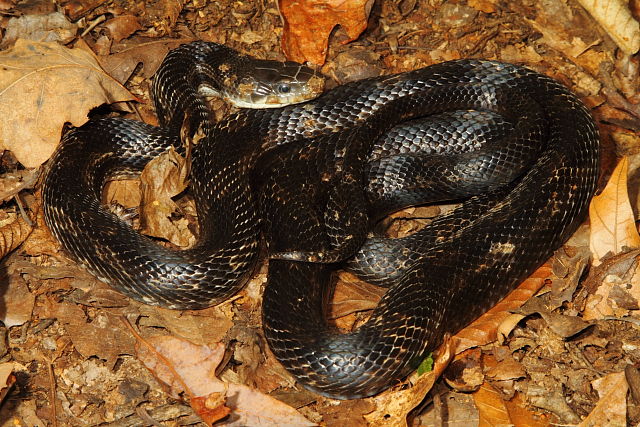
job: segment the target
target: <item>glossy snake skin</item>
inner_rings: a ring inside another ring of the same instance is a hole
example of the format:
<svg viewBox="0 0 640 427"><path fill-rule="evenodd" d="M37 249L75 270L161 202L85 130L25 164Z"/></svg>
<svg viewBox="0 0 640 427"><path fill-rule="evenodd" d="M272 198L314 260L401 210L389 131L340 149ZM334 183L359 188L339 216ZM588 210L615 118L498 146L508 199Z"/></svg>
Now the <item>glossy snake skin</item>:
<svg viewBox="0 0 640 427"><path fill-rule="evenodd" d="M153 89L162 128L119 119L96 120L67 134L51 165L44 184L45 219L65 250L97 276L126 294L143 302L179 309L198 309L217 303L232 295L252 273L263 233L270 257L268 281L263 299L263 323L266 339L274 354L302 385L327 397L354 398L373 395L398 382L441 342L445 332L456 332L495 304L548 258L572 234L583 219L596 185L599 153L598 133L587 109L561 84L526 68L491 61L457 60L405 73L345 84L305 103L266 110L243 110L214 125L195 90L230 52L216 45L199 42L172 50L156 76ZM136 169L170 145L179 146L178 130L184 122L206 134L193 151L191 189L196 200L201 235L195 247L181 252L165 249L136 233L101 206L98 200L103 181L121 169ZM369 320L355 331L344 335L332 328L325 315L333 273L341 264L371 281L389 288ZM395 209L435 200L464 200L455 211L440 217L414 235L402 239L366 238L374 222ZM415 144L417 134L428 134L423 144ZM465 135L480 128L481 138ZM427 117L425 124L406 121Z"/></svg>

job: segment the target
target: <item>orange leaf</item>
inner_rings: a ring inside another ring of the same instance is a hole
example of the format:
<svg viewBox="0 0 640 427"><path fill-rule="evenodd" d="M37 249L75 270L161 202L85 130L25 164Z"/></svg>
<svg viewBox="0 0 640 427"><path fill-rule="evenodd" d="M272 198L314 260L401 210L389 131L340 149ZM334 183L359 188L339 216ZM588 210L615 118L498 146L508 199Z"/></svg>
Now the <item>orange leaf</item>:
<svg viewBox="0 0 640 427"><path fill-rule="evenodd" d="M494 307L461 331L453 337L455 348L455 355L469 348L484 345L496 340L498 326L507 318L512 314L509 311L520 307L535 294L544 285L545 279L551 275L551 266L545 263L528 278Z"/></svg>
<svg viewBox="0 0 640 427"><path fill-rule="evenodd" d="M317 64L324 64L326 57L329 36L336 25L340 25L346 32L349 38L345 43L354 40L366 29L368 16L374 0L279 0L278 4L284 25L284 31L282 39L282 45L284 52L288 59L302 63L307 61Z"/></svg>
<svg viewBox="0 0 640 427"><path fill-rule="evenodd" d="M484 383L473 395L474 401L479 412L479 426L484 427L500 425L512 425L508 410L502 398L497 390L487 383Z"/></svg>
<svg viewBox="0 0 640 427"><path fill-rule="evenodd" d="M615 254L622 252L624 248L632 249L640 247L640 236L636 228L635 221L628 195L627 184L628 158L624 156L614 170L607 185L600 195L593 197L589 210L589 215L591 224L590 247L594 257L594 265L598 265L602 257L608 253Z"/></svg>

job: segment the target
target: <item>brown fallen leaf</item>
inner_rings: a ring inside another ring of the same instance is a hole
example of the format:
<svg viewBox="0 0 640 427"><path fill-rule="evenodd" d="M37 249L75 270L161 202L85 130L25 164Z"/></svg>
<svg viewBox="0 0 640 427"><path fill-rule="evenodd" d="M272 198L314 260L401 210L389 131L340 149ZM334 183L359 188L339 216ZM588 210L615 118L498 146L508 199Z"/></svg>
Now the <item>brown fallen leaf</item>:
<svg viewBox="0 0 640 427"><path fill-rule="evenodd" d="M109 103L135 99L126 89L103 72L94 56L87 52L77 49L70 49L53 42L46 43L18 40L13 48L0 52L0 94L0 117L4 118L3 125L0 129L0 148L11 150L19 162L28 167L37 167L49 158L59 142L63 125L68 122L78 127L88 120L87 115L89 110L104 103Z"/></svg>
<svg viewBox="0 0 640 427"><path fill-rule="evenodd" d="M456 391L467 393L475 391L481 386L484 381L484 368L481 362L482 353L478 347L473 349L469 349L457 355L447 368L444 375L444 379L449 386Z"/></svg>
<svg viewBox="0 0 640 427"><path fill-rule="evenodd" d="M33 229L33 226L27 222L24 218L17 213L10 214L2 212L8 216L7 221L1 221L0 232L0 259L3 258L25 241Z"/></svg>
<svg viewBox="0 0 640 427"><path fill-rule="evenodd" d="M634 215L630 204L627 187L628 157L623 157L615 168L609 181L601 194L593 197L589 210L589 216L591 225L590 246L593 256L593 265L598 265L601 259L607 254L616 255L625 249L634 249L640 247L640 236L636 228Z"/></svg>
<svg viewBox="0 0 640 427"><path fill-rule="evenodd" d="M154 26L158 31L159 36L171 33L186 2L185 0L165 0L163 1L157 2L156 7L152 7L147 9Z"/></svg>
<svg viewBox="0 0 640 427"><path fill-rule="evenodd" d="M167 392L177 399L183 393L187 394L194 409L210 425L228 414L232 416L224 425L233 426L259 425L264 426L315 426L293 408L269 396L240 384L225 383L216 378L215 371L223 358L225 350L224 345L219 343L213 347L196 345L188 341L170 336L158 336L147 339L138 338L137 349L139 358L156 377L160 381L168 387Z"/></svg>
<svg viewBox="0 0 640 427"><path fill-rule="evenodd" d="M476 392L472 394L475 403L479 413L479 426L483 427L508 425L534 427L544 427L550 425L548 421L535 414L527 408L521 393L517 393L511 400L504 400L498 391L488 383L484 383Z"/></svg>
<svg viewBox="0 0 640 427"><path fill-rule="evenodd" d="M183 192L187 186L188 163L172 148L167 152L150 161L145 167L140 177L142 198L140 209L141 233L156 237L163 238L180 247L187 247L195 243L196 238L189 228L189 220L181 215L177 219L173 218L179 210L178 206L171 198Z"/></svg>
<svg viewBox="0 0 640 427"><path fill-rule="evenodd" d="M563 338L568 338L575 335L591 325L579 317L560 314L549 310L546 304L548 297L537 297L529 299L518 311L518 313L527 316L536 313L540 315L547 324L551 331Z"/></svg>
<svg viewBox="0 0 640 427"><path fill-rule="evenodd" d="M591 290L586 299L582 315L584 320L600 319L610 316L622 318L638 310L640 298L640 267L637 263L638 259L637 251L633 251L609 258L597 268L604 268L597 283L597 288Z"/></svg>
<svg viewBox="0 0 640 427"><path fill-rule="evenodd" d="M171 334L186 339L195 344L206 344L222 340L232 326L233 328L232 314L224 312L226 304L222 304L217 306L208 308L204 310L190 311L181 311L165 309L160 307L141 305L138 310L141 316L137 323L142 327L149 328L162 328L166 330Z"/></svg>
<svg viewBox="0 0 640 427"><path fill-rule="evenodd" d="M0 319L7 328L21 325L30 320L35 302L35 295L29 289L24 279L19 273L2 269L0 271L2 275L0 278L0 295L0 304L2 308L0 311Z"/></svg>
<svg viewBox="0 0 640 427"><path fill-rule="evenodd" d="M360 312L374 309L382 296L386 291L384 288L370 284L360 280L351 273L341 272L334 293L329 315L330 318L335 320L338 327L344 330L351 330L354 324L357 319L355 314Z"/></svg>
<svg viewBox="0 0 640 427"><path fill-rule="evenodd" d="M485 13L494 13L496 10L496 0L468 0L468 4L475 9L481 11Z"/></svg>
<svg viewBox="0 0 640 427"><path fill-rule="evenodd" d="M325 63L329 37L334 27L340 25L346 32L349 38L345 43L354 40L366 29L368 16L373 5L373 0L279 0L278 4L284 27L282 42L283 51L289 60L303 63L307 61L320 65Z"/></svg>
<svg viewBox="0 0 640 427"><path fill-rule="evenodd" d="M596 427L600 426L623 427L627 425L626 418L627 409L626 400L628 385L626 381L624 372L615 372L595 380L591 383L593 387L598 393L600 399L592 411L577 427Z"/></svg>
<svg viewBox="0 0 640 427"><path fill-rule="evenodd" d="M127 329L125 329L117 316L105 310L98 312L89 323L86 313L80 305L66 301L56 302L48 298L44 303L42 314L55 318L62 324L75 349L86 359L96 356L107 361L108 365L113 367L121 354L133 354L135 341Z"/></svg>
<svg viewBox="0 0 640 427"><path fill-rule="evenodd" d="M123 84L127 81L139 64L142 64L140 76L144 78L149 78L154 74L169 50L179 45L194 40L189 38L182 39L154 40L142 39L134 37L133 42L126 40L128 46L116 53L106 56L98 56L98 60L103 69L111 76L119 82ZM137 44L129 45L136 42Z"/></svg>
<svg viewBox="0 0 640 427"><path fill-rule="evenodd" d="M142 29L137 17L132 15L120 15L106 21L103 25L108 29L113 41L117 43L126 38L138 30Z"/></svg>

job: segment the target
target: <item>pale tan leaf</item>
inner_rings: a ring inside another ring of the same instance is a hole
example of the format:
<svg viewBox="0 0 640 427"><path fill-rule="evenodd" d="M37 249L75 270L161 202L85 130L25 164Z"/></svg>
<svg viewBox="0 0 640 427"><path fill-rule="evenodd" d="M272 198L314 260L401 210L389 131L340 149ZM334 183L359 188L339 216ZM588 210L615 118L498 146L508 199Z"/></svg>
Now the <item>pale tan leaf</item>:
<svg viewBox="0 0 640 427"><path fill-rule="evenodd" d="M637 230L632 209L630 203L627 188L628 157L623 157L615 168L609 181L601 194L593 197L589 210L589 216L591 225L590 246L593 256L593 264L598 266L601 258L608 253L613 254L620 253L625 247L631 249L640 247L640 236Z"/></svg>
<svg viewBox="0 0 640 427"><path fill-rule="evenodd" d="M628 55L634 55L640 48L640 25L633 17L629 8L629 2L621 0L579 0L579 2L596 20L605 30L614 41L618 47Z"/></svg>
<svg viewBox="0 0 640 427"><path fill-rule="evenodd" d="M611 373L601 378L596 379L591 383L594 389L598 392L599 400L592 412L579 424L579 427L595 427L599 426L622 427L627 426L626 419L627 408L626 405L626 398L628 387L624 372L618 372L616 373Z"/></svg>
<svg viewBox="0 0 640 427"><path fill-rule="evenodd" d="M190 399L192 406L209 425L230 412L231 417L224 425L235 426L259 425L264 426L315 426L293 408L275 399L245 385L226 383L216 378L215 371L223 358L225 350L223 344L218 343L213 347L199 346L185 340L170 336L157 336L138 343L138 356L157 378L169 387L171 396L178 397L181 392L186 392Z"/></svg>
<svg viewBox="0 0 640 427"><path fill-rule="evenodd" d="M69 43L75 36L78 28L77 24L70 22L61 12L54 12L46 15L32 14L27 14L9 19L6 25L5 37L2 41L2 48L8 47L18 39L27 39L42 42L52 42Z"/></svg>
<svg viewBox="0 0 640 427"><path fill-rule="evenodd" d="M14 362L6 362L0 364L0 403L3 402L6 396L13 385L16 381L15 375L13 374L14 370Z"/></svg>
<svg viewBox="0 0 640 427"><path fill-rule="evenodd" d="M53 42L46 43L18 40L13 48L0 52L0 115L4 123L0 128L0 148L11 150L19 161L26 167L37 167L49 158L59 142L63 125L67 122L79 127L86 121L89 110L102 104L135 99L126 89L103 72L94 56L84 50L70 49Z"/></svg>
<svg viewBox="0 0 640 427"><path fill-rule="evenodd" d="M29 169L27 170L18 170L0 176L0 201L4 202L9 200L25 189L30 189L34 187L39 176L38 169Z"/></svg>

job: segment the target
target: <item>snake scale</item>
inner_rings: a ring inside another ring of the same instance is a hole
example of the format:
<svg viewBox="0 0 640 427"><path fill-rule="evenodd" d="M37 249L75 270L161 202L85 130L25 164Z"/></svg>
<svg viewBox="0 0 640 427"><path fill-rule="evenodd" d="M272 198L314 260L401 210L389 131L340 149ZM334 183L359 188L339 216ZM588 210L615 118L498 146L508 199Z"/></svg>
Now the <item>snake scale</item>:
<svg viewBox="0 0 640 427"><path fill-rule="evenodd" d="M96 119L66 134L46 173L43 192L45 221L65 250L98 277L125 294L140 301L176 309L199 309L221 302L237 291L252 273L264 234L270 259L267 285L263 298L263 328L270 350L304 387L333 398L356 398L376 394L401 380L450 332L456 332L495 304L538 267L576 230L586 213L598 176L599 144L596 126L584 105L562 85L534 71L514 65L474 59L446 62L409 72L348 83L303 103L268 109L243 109L215 125L197 91L203 86L218 91L211 76L245 60L228 49L212 43L196 42L171 50L156 75L152 89L161 128L118 118ZM180 147L179 131L185 127L204 136L192 151L191 187L199 220L199 239L193 248L181 252L167 249L136 233L99 203L104 180L141 167L151 158L171 146ZM338 333L326 319L326 307L332 291L332 274L339 267L347 268L364 278L389 288L367 322L351 333ZM460 206L404 239L367 236L374 222L399 208L437 200L463 200ZM306 70L289 66L290 81L310 79ZM300 91L290 83L276 85L276 92ZM481 137L465 135L479 128ZM416 134L426 143L415 145Z"/></svg>

